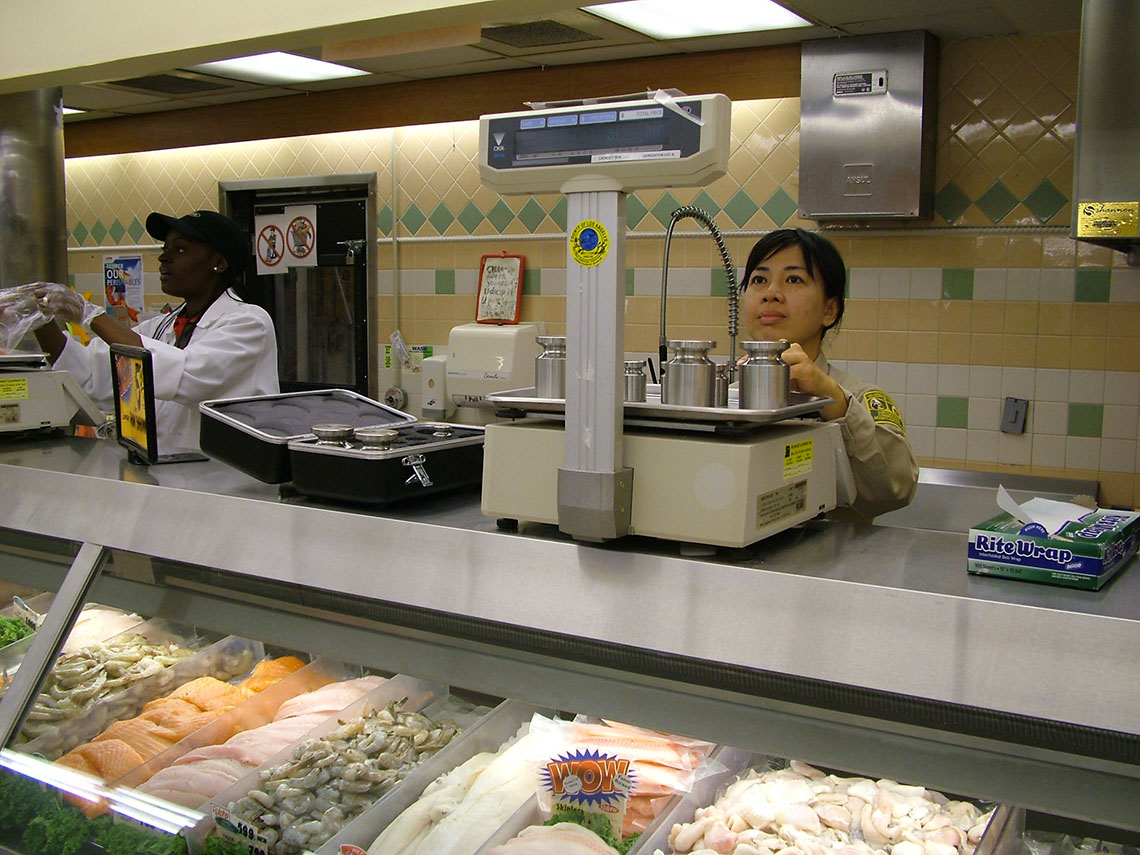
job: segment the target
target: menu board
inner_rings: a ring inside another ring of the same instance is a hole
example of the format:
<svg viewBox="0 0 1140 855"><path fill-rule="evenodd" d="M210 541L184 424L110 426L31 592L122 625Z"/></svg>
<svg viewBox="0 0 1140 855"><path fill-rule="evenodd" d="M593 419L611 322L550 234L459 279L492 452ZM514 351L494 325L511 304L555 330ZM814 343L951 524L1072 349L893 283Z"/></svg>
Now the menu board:
<svg viewBox="0 0 1140 855"><path fill-rule="evenodd" d="M497 255L482 255L478 285L477 312L476 321L480 323L517 324L519 320L524 264L524 256L501 253Z"/></svg>

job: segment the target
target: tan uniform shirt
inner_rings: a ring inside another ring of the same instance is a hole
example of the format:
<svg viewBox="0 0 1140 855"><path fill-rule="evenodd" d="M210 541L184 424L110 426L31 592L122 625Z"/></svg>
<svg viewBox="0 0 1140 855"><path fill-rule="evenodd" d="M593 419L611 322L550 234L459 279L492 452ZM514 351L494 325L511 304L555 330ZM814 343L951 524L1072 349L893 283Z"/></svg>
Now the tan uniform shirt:
<svg viewBox="0 0 1140 855"><path fill-rule="evenodd" d="M889 396L874 385L828 364L826 357L821 352L815 364L838 383L847 396L847 413L839 422L856 487L857 495L852 507L865 516L871 517L908 505L912 499L918 482L918 466L912 449L906 438L901 414Z"/></svg>

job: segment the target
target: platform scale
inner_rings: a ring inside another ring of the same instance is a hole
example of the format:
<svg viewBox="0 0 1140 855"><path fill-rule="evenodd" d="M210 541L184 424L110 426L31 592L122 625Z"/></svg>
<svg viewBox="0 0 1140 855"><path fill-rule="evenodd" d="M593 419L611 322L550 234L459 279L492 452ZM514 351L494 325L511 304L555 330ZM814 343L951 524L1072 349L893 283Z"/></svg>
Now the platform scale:
<svg viewBox="0 0 1140 855"><path fill-rule="evenodd" d="M560 192L567 196L567 349L564 399L537 399L534 388L490 395L491 403L519 420L487 426L481 512L495 518L550 523L577 539L598 542L633 534L704 544L742 547L853 499L854 490L838 425L789 419L818 412L828 399L801 397L781 411L740 410L731 396L728 408L678 407L661 403L659 389L651 386L646 402L624 403L624 343L626 194L632 189L706 185L727 172L731 102L722 94L688 96L660 91L637 97L480 117L480 174L485 185L505 195Z"/></svg>

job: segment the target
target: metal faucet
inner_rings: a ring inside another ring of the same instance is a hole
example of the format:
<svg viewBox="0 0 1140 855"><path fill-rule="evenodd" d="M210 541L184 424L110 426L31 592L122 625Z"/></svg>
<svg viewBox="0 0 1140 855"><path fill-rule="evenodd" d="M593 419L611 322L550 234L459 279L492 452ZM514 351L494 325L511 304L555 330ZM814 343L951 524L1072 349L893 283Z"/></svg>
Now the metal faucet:
<svg viewBox="0 0 1140 855"><path fill-rule="evenodd" d="M670 246L673 229L678 221L687 217L695 219L707 228L715 240L724 264L729 296L729 324L728 329L730 341L729 360L729 382L735 377L735 353L738 330L739 307L734 268L728 251L721 234L709 214L701 208L689 205L674 210L665 236L661 294L661 315L659 337L659 367L663 373L667 357L666 328L666 304Z"/></svg>

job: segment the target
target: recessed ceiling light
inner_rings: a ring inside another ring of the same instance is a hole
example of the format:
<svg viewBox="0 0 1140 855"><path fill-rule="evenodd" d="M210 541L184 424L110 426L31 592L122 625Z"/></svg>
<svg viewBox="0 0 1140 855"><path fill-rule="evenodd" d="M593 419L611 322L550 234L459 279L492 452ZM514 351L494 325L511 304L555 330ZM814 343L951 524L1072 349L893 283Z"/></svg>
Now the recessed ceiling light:
<svg viewBox="0 0 1140 855"><path fill-rule="evenodd" d="M188 70L249 82L268 84L301 83L365 75L369 72L345 66L282 52L273 52L190 66Z"/></svg>
<svg viewBox="0 0 1140 855"><path fill-rule="evenodd" d="M67 115L86 112L87 111L82 109L76 108L72 108L64 106L62 108L62 114Z"/></svg>
<svg viewBox="0 0 1140 855"><path fill-rule="evenodd" d="M810 22L794 14L771 0L701 0L696 4L689 0L627 0L603 5L583 7L586 11L657 39L673 39L777 29L811 26Z"/></svg>

